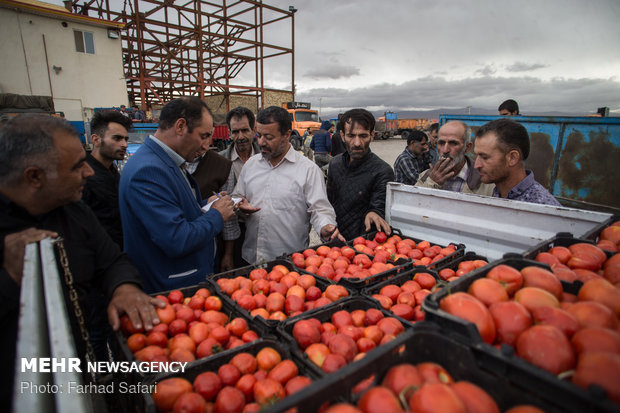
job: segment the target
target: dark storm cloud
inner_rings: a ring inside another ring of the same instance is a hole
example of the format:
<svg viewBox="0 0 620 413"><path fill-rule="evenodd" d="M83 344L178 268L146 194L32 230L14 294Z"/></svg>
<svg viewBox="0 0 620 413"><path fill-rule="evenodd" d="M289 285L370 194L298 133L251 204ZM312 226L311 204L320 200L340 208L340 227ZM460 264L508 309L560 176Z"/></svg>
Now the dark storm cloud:
<svg viewBox="0 0 620 413"><path fill-rule="evenodd" d="M321 64L305 72L304 75L310 78L319 80L320 79L336 79L358 75L360 74L360 69L355 67L346 65L342 65L335 63L328 63L326 64Z"/></svg>
<svg viewBox="0 0 620 413"><path fill-rule="evenodd" d="M532 77L505 78L485 76L460 80L447 80L442 77L430 77L422 78L400 84L385 83L355 89L319 88L298 94L299 99L305 101L316 101L321 100L323 108L345 109L355 107L375 107L389 109L432 108L460 108L471 106L494 110L499 103L508 98L513 98L518 101L524 113L553 111L570 112L583 112L585 107L594 112L598 106L611 106L612 111L620 108L613 105L620 93L620 82L612 79L556 79L545 81Z"/></svg>
<svg viewBox="0 0 620 413"><path fill-rule="evenodd" d="M527 72L532 71L543 68L548 67L548 65L540 64L536 63L530 64L523 62L515 62L515 63L506 67L506 70L510 72Z"/></svg>

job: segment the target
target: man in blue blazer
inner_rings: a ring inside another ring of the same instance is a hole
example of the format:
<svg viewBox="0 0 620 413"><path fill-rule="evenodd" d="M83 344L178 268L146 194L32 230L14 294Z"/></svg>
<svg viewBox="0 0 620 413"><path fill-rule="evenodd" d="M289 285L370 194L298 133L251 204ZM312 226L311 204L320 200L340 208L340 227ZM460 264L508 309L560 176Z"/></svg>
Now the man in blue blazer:
<svg viewBox="0 0 620 413"><path fill-rule="evenodd" d="M128 161L122 172L119 191L125 250L143 278L145 291L153 293L197 284L213 272L215 249L214 238L222 229L223 223L234 215L232 199L228 196L218 197L207 212L200 210L205 204L195 181L185 170L186 162L194 160L196 153L208 146L213 129L213 117L205 103L196 97L183 97L172 101L162 109L158 129L154 135L148 137L145 142Z"/></svg>

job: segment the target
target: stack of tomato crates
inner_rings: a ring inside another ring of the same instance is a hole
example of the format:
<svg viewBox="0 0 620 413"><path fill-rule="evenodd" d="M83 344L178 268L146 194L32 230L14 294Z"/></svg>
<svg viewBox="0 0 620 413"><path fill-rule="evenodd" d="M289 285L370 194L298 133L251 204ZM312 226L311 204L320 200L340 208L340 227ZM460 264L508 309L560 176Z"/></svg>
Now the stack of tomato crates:
<svg viewBox="0 0 620 413"><path fill-rule="evenodd" d="M123 402L133 411L232 411L365 412L412 411L609 412L620 411L620 293L617 286L620 281L620 227L614 218L587 234L589 239L576 239L563 233L522 254L507 254L503 259L490 262L461 244L435 245L425 240L406 237L396 229L390 236L375 232L343 244L337 241L299 251L257 267L246 267L209 277L203 285L157 294L169 304L159 313L164 323L149 333L135 330L126 323L116 342L115 357L126 360L188 362L184 372L149 375L117 376L117 380L152 385L153 393L129 395Z"/></svg>

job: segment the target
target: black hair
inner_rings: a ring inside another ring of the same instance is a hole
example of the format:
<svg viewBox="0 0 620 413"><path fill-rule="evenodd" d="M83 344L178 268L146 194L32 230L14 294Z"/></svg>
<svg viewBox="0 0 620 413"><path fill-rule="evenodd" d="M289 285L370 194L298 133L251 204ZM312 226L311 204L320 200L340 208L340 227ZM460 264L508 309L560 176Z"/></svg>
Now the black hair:
<svg viewBox="0 0 620 413"><path fill-rule="evenodd" d="M530 150L530 142L528 133L526 129L522 124L506 118L501 118L490 122L480 127L476 134L476 138L482 137L484 135L491 132L495 133L499 144L503 149L505 153L507 153L512 150L518 150L520 153L523 161L528 158Z"/></svg>
<svg viewBox="0 0 620 413"><path fill-rule="evenodd" d="M519 108L518 104L515 100L511 99L507 99L509 100L505 100L498 108L498 111L507 110L511 113L516 113L514 114L519 115Z"/></svg>
<svg viewBox="0 0 620 413"><path fill-rule="evenodd" d="M243 117L247 117L249 123L250 129L253 129L255 125L255 117L253 112L249 109L245 107L239 106L227 112L226 119L226 124L230 130L230 122L232 118L238 119L242 119Z"/></svg>
<svg viewBox="0 0 620 413"><path fill-rule="evenodd" d="M285 135L289 131L292 129L292 123L291 119L287 110L281 107L275 106L270 106L260 111L257 116L256 121L261 124L278 123L279 131L281 135Z"/></svg>
<svg viewBox="0 0 620 413"><path fill-rule="evenodd" d="M422 131L413 129L415 130L409 130L405 131L407 141L407 145L409 145L413 142L421 142L426 139L428 142L428 138L427 134Z"/></svg>
<svg viewBox="0 0 620 413"><path fill-rule="evenodd" d="M178 119L185 119L187 123L188 131L192 132L195 127L201 123L204 109L213 117L212 113L204 101L197 97L182 97L173 100L164 106L161 111L159 118L159 129L164 130L170 129Z"/></svg>
<svg viewBox="0 0 620 413"><path fill-rule="evenodd" d="M352 109L346 112L339 118L338 125L338 130L342 132L342 136L344 136L345 128L344 130L345 124L351 124L351 126L357 124L370 132L374 131L376 121L374 116L369 111L359 108L355 108L357 109Z"/></svg>
<svg viewBox="0 0 620 413"><path fill-rule="evenodd" d="M429 128L429 133L432 133L434 131L438 131L439 129L439 124L440 123L436 122L432 124L431 124Z"/></svg>
<svg viewBox="0 0 620 413"><path fill-rule="evenodd" d="M47 115L35 114L25 114L16 117L7 122L0 132L0 183L4 184L16 182L28 166L35 165L43 169L50 169L54 162L58 161L58 154L54 144L54 135L59 132L71 135L78 139L78 132L70 123L63 119Z"/></svg>
<svg viewBox="0 0 620 413"><path fill-rule="evenodd" d="M113 110L98 111L93 117L90 123L91 130L91 134L96 134L102 137L104 136L110 122L121 124L125 129L130 130L133 124L130 118L121 114L119 111Z"/></svg>

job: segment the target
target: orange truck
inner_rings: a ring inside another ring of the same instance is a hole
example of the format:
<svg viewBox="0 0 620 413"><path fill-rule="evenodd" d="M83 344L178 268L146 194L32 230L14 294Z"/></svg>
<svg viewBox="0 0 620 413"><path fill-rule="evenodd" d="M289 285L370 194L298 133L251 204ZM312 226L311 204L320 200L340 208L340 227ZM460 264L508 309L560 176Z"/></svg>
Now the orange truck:
<svg viewBox="0 0 620 413"><path fill-rule="evenodd" d="M282 107L288 111L292 122L292 132L290 140L295 150L299 150L302 145L302 137L309 128L311 134L320 129L321 124L318 112L315 110L311 110L311 104L308 102L282 102Z"/></svg>

